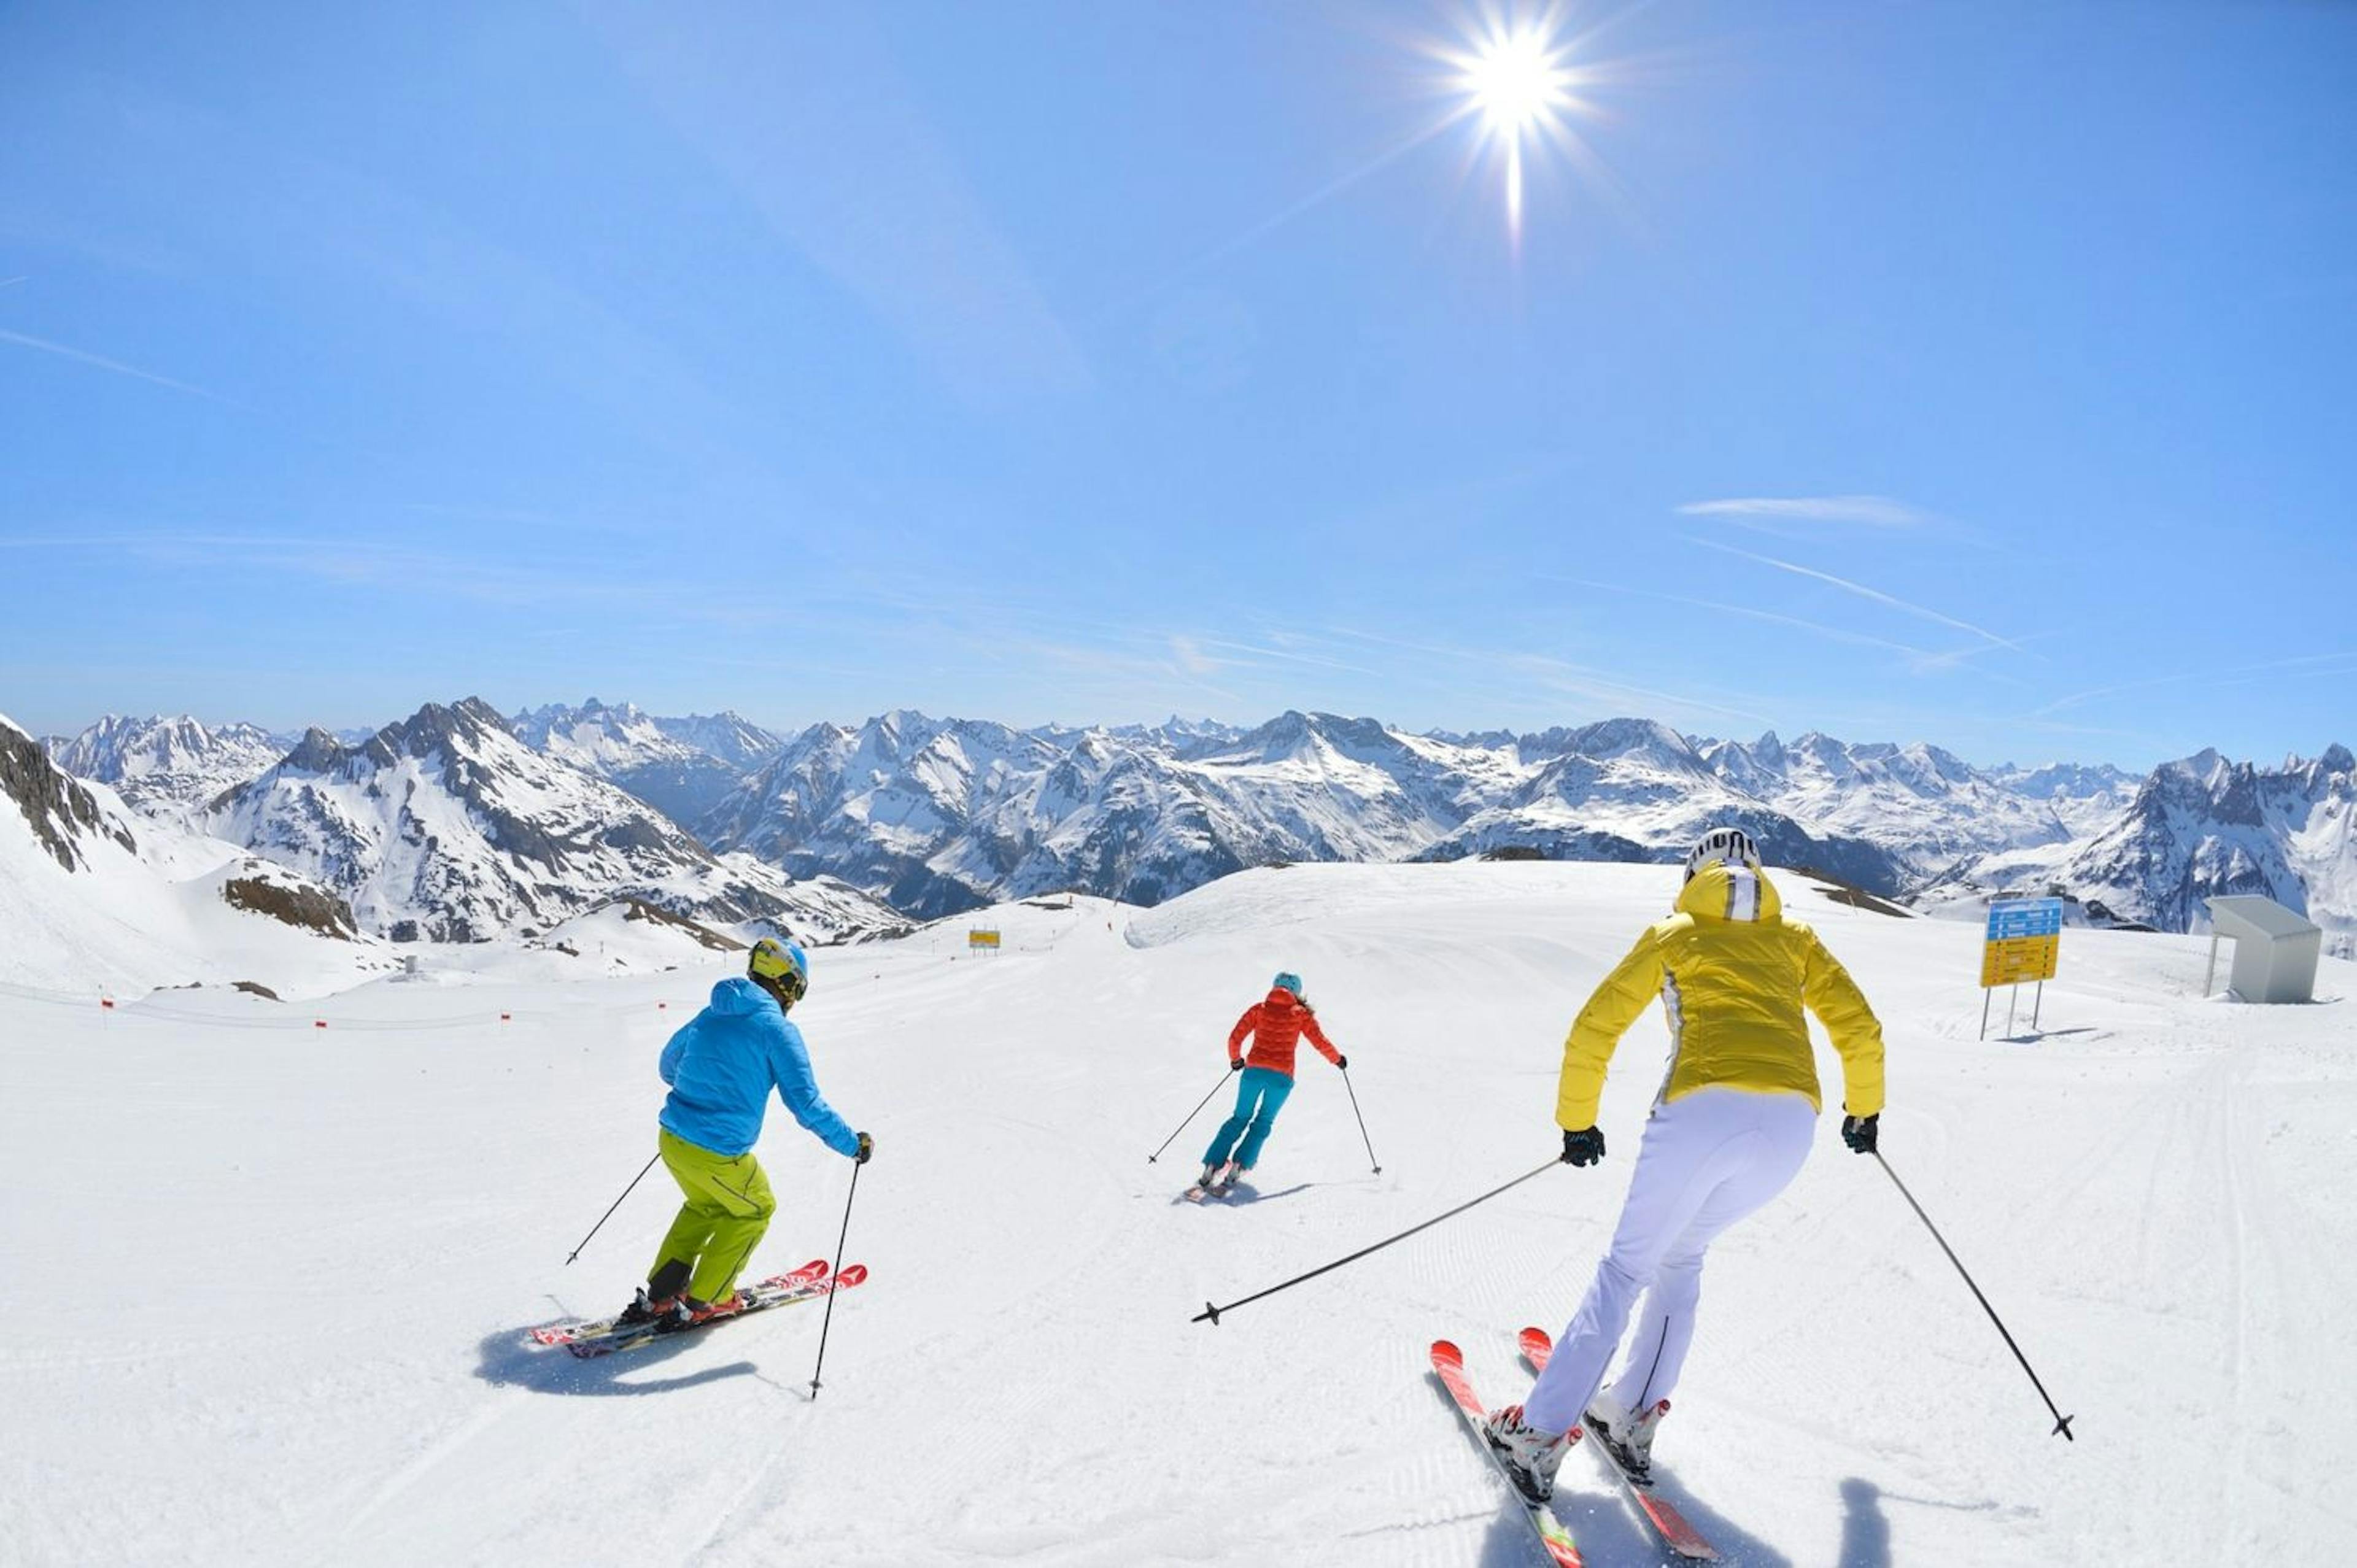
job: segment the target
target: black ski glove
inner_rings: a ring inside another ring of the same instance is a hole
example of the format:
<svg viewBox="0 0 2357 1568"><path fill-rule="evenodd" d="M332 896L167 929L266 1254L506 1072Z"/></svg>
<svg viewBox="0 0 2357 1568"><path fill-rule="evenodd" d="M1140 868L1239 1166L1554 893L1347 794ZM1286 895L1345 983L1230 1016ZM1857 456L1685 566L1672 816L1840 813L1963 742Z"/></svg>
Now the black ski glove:
<svg viewBox="0 0 2357 1568"><path fill-rule="evenodd" d="M1240 1058L1231 1059L1231 1071L1235 1072L1243 1070L1245 1065L1244 1060Z"/></svg>
<svg viewBox="0 0 2357 1568"><path fill-rule="evenodd" d="M1592 1126L1581 1131L1564 1131L1561 1161L1577 1166L1585 1166L1600 1162L1606 1152L1604 1136L1598 1127Z"/></svg>
<svg viewBox="0 0 2357 1568"><path fill-rule="evenodd" d="M868 1162L874 1151L874 1142L868 1133L863 1132L856 1134L857 1145L855 1156L856 1163L863 1165Z"/></svg>
<svg viewBox="0 0 2357 1568"><path fill-rule="evenodd" d="M1841 1133L1845 1142L1853 1152L1859 1154L1873 1154L1877 1149L1878 1113L1862 1118L1846 1115L1842 1125Z"/></svg>
<svg viewBox="0 0 2357 1568"><path fill-rule="evenodd" d="M1335 1064L1340 1070L1347 1071L1348 1064L1347 1055L1338 1053Z"/></svg>

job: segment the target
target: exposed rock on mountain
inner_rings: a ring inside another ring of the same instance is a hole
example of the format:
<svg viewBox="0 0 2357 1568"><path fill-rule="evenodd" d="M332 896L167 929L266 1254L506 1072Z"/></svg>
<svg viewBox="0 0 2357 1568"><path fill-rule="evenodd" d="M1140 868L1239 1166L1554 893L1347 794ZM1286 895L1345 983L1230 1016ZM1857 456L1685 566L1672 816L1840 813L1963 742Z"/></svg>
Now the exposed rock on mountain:
<svg viewBox="0 0 2357 1568"><path fill-rule="evenodd" d="M91 790L59 770L30 736L9 722L0 718L0 795L15 807L33 842L69 872L87 866L91 840L105 840L125 853L136 853L136 840L126 823L103 811Z"/></svg>

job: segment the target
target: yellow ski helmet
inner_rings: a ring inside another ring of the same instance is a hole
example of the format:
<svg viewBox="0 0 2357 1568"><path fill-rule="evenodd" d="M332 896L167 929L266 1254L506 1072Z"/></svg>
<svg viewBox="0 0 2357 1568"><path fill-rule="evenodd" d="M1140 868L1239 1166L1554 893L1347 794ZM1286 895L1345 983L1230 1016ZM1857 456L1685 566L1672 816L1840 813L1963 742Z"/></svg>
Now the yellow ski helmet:
<svg viewBox="0 0 2357 1568"><path fill-rule="evenodd" d="M782 1005L791 1006L806 993L808 987L809 965L806 953L799 945L774 938L763 938L755 943L748 957L748 975L777 994Z"/></svg>

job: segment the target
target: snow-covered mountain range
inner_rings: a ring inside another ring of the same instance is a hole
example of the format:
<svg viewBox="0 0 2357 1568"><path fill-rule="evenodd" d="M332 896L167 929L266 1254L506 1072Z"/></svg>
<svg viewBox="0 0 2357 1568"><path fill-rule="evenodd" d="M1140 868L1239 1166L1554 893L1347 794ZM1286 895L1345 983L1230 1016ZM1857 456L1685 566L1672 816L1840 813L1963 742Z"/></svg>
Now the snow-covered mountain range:
<svg viewBox="0 0 2357 1568"><path fill-rule="evenodd" d="M516 736L544 754L606 779L681 823L695 822L741 783L746 774L780 748L781 740L732 713L661 719L628 703L611 707L593 697L578 706L554 704L517 713L509 723Z"/></svg>
<svg viewBox="0 0 2357 1568"><path fill-rule="evenodd" d="M126 803L157 818L184 818L226 790L264 771L287 750L290 741L251 724L236 723L210 727L189 716L132 718L108 714L74 737L51 737L45 746L57 766L80 779L111 785Z"/></svg>
<svg viewBox="0 0 2357 1568"><path fill-rule="evenodd" d="M2159 768L2140 785L2125 812L2075 849L2056 880L2126 918L2177 931L2196 924L2201 898L2213 895L2255 893L2304 910L2310 919L2344 939L2357 931L2357 761L2347 747L2335 744L2316 758L2288 757L2279 768L2232 762L2212 750Z"/></svg>
<svg viewBox="0 0 2357 1568"><path fill-rule="evenodd" d="M364 928L411 934L472 935L546 924L620 892L719 920L809 907L817 932L845 933L1068 887L1149 905L1245 866L1299 861L1445 860L1475 854L1667 861L1715 822L1745 825L1775 862L1811 866L1879 894L1967 910L1998 893L2064 888L2100 921L2198 927L2206 893L2260 890L2357 939L2347 751L2266 769L2203 754L2138 778L2104 765L1977 768L1932 745L1852 744L1819 734L1718 740L1628 717L1536 733L1411 734L1370 719L1291 712L1255 727L1175 719L1155 725L1027 728L896 710L856 725L817 724L785 740L730 713L671 719L595 700L499 716L479 703L426 711L355 745L314 733L280 756L256 726L110 719L49 750L86 776L134 780L143 811L230 836L350 894ZM390 804L393 780L406 800L417 778L436 782L414 805Z"/></svg>
<svg viewBox="0 0 2357 1568"><path fill-rule="evenodd" d="M471 697L448 707L432 703L354 746L316 728L264 773L219 797L201 816L210 832L295 867L347 896L361 924L397 940L470 940L548 927L607 899L627 896L683 915L724 922L776 918L818 940L903 924L866 895L827 878L799 881L747 855L716 855L660 812L602 778L524 745L497 711Z"/></svg>

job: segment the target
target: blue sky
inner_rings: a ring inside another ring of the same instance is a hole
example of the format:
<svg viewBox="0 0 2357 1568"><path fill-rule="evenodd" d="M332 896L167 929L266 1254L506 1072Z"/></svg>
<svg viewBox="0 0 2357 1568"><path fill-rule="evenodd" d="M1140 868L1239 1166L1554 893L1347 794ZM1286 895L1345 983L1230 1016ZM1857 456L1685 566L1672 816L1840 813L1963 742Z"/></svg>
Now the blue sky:
<svg viewBox="0 0 2357 1568"><path fill-rule="evenodd" d="M1554 16L1578 80L1571 145L1533 145L1520 232L1508 226L1501 160L1436 56L1480 24L1464 6L1315 4L116 5L106 13L32 0L0 13L0 711L48 731L117 710L359 725L471 692L507 707L595 693L669 712L729 706L779 725L907 705L1030 723L1331 709L1420 727L1531 727L1637 712L1698 732L1938 740L1982 762L2062 756L2140 766L2207 745L2264 758L2357 738L2357 7L2289 3L1578 5Z"/></svg>

